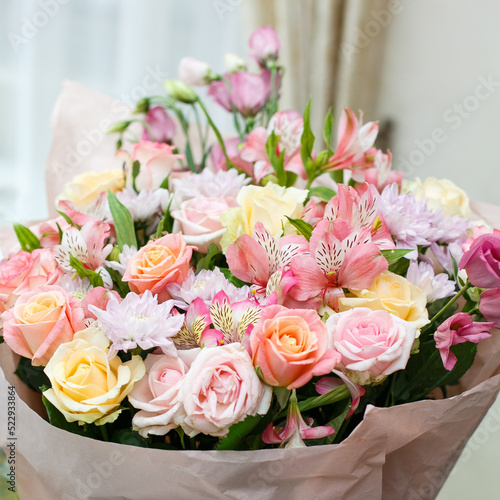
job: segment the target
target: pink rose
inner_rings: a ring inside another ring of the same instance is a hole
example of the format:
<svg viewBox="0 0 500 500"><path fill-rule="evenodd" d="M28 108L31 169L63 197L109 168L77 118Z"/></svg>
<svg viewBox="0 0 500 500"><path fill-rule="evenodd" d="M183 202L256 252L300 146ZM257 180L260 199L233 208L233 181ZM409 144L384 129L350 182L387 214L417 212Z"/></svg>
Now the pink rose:
<svg viewBox="0 0 500 500"><path fill-rule="evenodd" d="M263 308L259 322L254 327L250 335L250 346L253 357L253 364L260 368L264 381L271 386L286 387L290 389L299 388L303 386L315 376L323 375L329 373L340 360L340 355L327 347L328 339L325 326L315 310L297 309L291 309L278 305Z"/></svg>
<svg viewBox="0 0 500 500"><path fill-rule="evenodd" d="M415 326L385 311L374 311L363 306L330 316L326 322L326 326L334 349L339 352L342 358L339 367L348 374L353 381L361 385L365 385L380 381L393 372L404 369L408 361L413 343L417 335L417 330Z"/></svg>
<svg viewBox="0 0 500 500"><path fill-rule="evenodd" d="M44 285L51 285L56 282L59 277L60 272L50 250L46 249L38 249L30 253L25 251L21 251L11 257L11 258L0 263L0 312L10 308L21 294L35 289Z"/></svg>
<svg viewBox="0 0 500 500"><path fill-rule="evenodd" d="M469 250L465 252L460 261L459 265L460 269L465 269L471 283L475 286L482 288L495 288L500 286L500 234L494 233L492 234L483 234L474 240Z"/></svg>
<svg viewBox="0 0 500 500"><path fill-rule="evenodd" d="M260 62L264 62L269 59L273 60L277 59L281 45L281 42L279 37L275 30L270 26L265 26L255 30L251 35L249 41L249 45L253 52L256 59Z"/></svg>
<svg viewBox="0 0 500 500"><path fill-rule="evenodd" d="M131 155L127 152L123 150L117 151L117 156L125 160L126 164L126 183L127 187L133 187L132 170L132 166L135 161L138 161L140 165L140 171L135 180L135 185L138 190L151 190L159 187L163 181L175 168L178 160L183 158L184 155L174 154L175 147L167 144L142 140L135 144Z"/></svg>
<svg viewBox="0 0 500 500"><path fill-rule="evenodd" d="M34 366L46 365L60 344L72 341L74 333L85 328L83 321L84 317L84 312L78 300L70 294L66 293L61 287L54 285L44 286L21 295L14 306L2 315L4 326L4 337L5 341L13 351L22 356L32 360Z"/></svg>
<svg viewBox="0 0 500 500"><path fill-rule="evenodd" d="M149 128L145 127L142 136L142 140L147 141L149 140L161 143L171 143L174 138L176 130L176 126L173 120L161 106L156 106L149 109L145 117L145 121Z"/></svg>
<svg viewBox="0 0 500 500"><path fill-rule="evenodd" d="M184 238L179 234L168 234L160 238L150 241L129 259L123 279L129 283L131 291L141 294L147 290L151 291L153 295L158 295L158 299L162 302L168 299L169 295L165 288L168 283L182 283L186 277L190 267L190 261L194 247L186 245Z"/></svg>
<svg viewBox="0 0 500 500"><path fill-rule="evenodd" d="M480 297L479 309L482 315L489 321L496 323L496 327L500 329L500 287L498 287L493 289L489 289L483 292Z"/></svg>
<svg viewBox="0 0 500 500"><path fill-rule="evenodd" d="M480 236L484 234L491 234L491 233L495 234L500 235L500 230L496 229L491 230L491 229L483 225L478 226L474 226L472 229L472 236L468 238L462 246L463 252L467 252L470 248L474 241Z"/></svg>
<svg viewBox="0 0 500 500"><path fill-rule="evenodd" d="M108 290L102 287L95 287L88 291L88 292L82 300L81 303L84 313L86 319L91 319L95 320L97 319L94 313L89 310L88 306L91 305L103 310L106 310L106 306L113 295L121 303L121 297L116 291L112 290Z"/></svg>
<svg viewBox="0 0 500 500"><path fill-rule="evenodd" d="M456 357L450 350L451 346L463 343L468 341L477 343L491 336L490 331L494 326L494 323L480 322L473 322L470 315L462 312L454 315L443 322L438 328L434 335L436 346L439 350L444 366L446 370L452 370L457 361Z"/></svg>
<svg viewBox="0 0 500 500"><path fill-rule="evenodd" d="M172 212L172 217L178 221L182 233L187 243L195 245L200 253L205 253L208 251L208 247L211 242L218 244L225 230L220 220L221 215L230 208L238 206L238 204L234 198L225 197L227 198L193 198L182 203L180 209Z"/></svg>
<svg viewBox="0 0 500 500"><path fill-rule="evenodd" d="M230 426L245 419L248 415L265 414L269 407L272 395L271 389L261 382L252 364L251 358L245 349L238 343L233 343L222 346L203 348L193 362L181 385L177 398L182 405L182 411L177 413L175 420L189 436L193 437L200 433L221 437L228 433Z"/></svg>
<svg viewBox="0 0 500 500"><path fill-rule="evenodd" d="M134 415L132 423L135 430L145 437L149 434L164 435L177 426L173 418L180 405L176 399L185 375L192 360L184 359L191 355L193 359L200 349L193 349L188 351L179 351L177 359L170 356L149 354L145 360L146 374L134 387L128 397L131 404L140 411Z"/></svg>

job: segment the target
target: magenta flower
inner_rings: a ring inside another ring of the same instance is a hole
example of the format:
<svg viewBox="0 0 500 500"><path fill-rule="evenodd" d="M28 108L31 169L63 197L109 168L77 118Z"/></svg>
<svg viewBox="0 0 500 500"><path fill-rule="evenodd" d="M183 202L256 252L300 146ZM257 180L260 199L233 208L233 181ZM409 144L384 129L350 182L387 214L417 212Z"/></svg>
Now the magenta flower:
<svg viewBox="0 0 500 500"><path fill-rule="evenodd" d="M491 289L485 290L480 297L479 309L482 315L489 321L496 323L496 327L500 329L500 287Z"/></svg>
<svg viewBox="0 0 500 500"><path fill-rule="evenodd" d="M332 171L355 167L364 166L366 163L365 154L373 145L378 134L379 127L377 122L369 122L363 125L361 115L359 121L352 110L345 108L339 122L339 126L337 140L337 149L334 155L330 159L325 169L328 171Z"/></svg>
<svg viewBox="0 0 500 500"><path fill-rule="evenodd" d="M162 142L171 143L174 138L176 130L176 126L173 120L161 106L156 106L149 109L145 118L145 121L150 128L145 127L142 136L142 140L157 142L162 143Z"/></svg>
<svg viewBox="0 0 500 500"><path fill-rule="evenodd" d="M275 30L270 26L265 26L255 30L251 35L249 41L249 45L253 52L253 56L263 65L268 60L276 60L278 57L281 45L281 41Z"/></svg>
<svg viewBox="0 0 500 500"><path fill-rule="evenodd" d="M476 343L491 337L490 330L496 325L491 322L473 322L469 314L461 312L454 315L449 318L440 325L434 335L436 346L440 353L445 369L449 371L453 369L457 361L456 356L450 351L451 346L463 343L468 341Z"/></svg>
<svg viewBox="0 0 500 500"><path fill-rule="evenodd" d="M491 234L483 234L476 238L467 252L465 252L459 264L460 269L465 269L471 283L475 286L482 288L495 288L500 286L500 234L495 233Z"/></svg>
<svg viewBox="0 0 500 500"><path fill-rule="evenodd" d="M291 270L298 283L289 291L296 300L304 301L320 295L326 304L334 309L342 288L358 290L369 288L376 277L388 268L387 260L382 256L379 247L372 242L369 229L354 229L345 221L341 219L336 219L332 221L324 220L319 222L313 232L309 243L310 253L294 257L291 262Z"/></svg>
<svg viewBox="0 0 500 500"><path fill-rule="evenodd" d="M290 402L289 409L285 427L274 427L272 422L263 433L262 440L267 444L280 444L280 448L283 444L285 448L294 448L306 446L303 440L310 439L319 439L334 434L335 430L330 426L325 426L311 427L314 419L308 418L306 423L303 419L299 409L297 403Z"/></svg>

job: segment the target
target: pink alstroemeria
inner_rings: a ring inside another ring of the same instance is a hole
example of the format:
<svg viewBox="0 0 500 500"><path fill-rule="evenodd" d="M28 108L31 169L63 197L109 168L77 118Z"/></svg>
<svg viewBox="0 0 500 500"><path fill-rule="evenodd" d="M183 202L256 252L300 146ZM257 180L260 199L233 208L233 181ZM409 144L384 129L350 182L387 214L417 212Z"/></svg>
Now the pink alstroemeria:
<svg viewBox="0 0 500 500"><path fill-rule="evenodd" d="M268 297L275 291L278 303L282 304L290 288L297 282L288 271L292 258L308 251L308 242L303 236L293 235L276 238L266 229L262 223L258 222L254 227L253 236L245 235L240 236L226 251L226 258L231 272L238 278L253 285L252 289L257 299Z"/></svg>
<svg viewBox="0 0 500 500"><path fill-rule="evenodd" d="M353 229L348 222L341 219L336 219L332 221L324 220L318 223L312 234L309 245L310 254L295 256L291 262L291 270L299 282L289 291L293 298L300 301L308 300L319 295L327 305L335 309L339 297L343 295L342 288L350 288L356 290L369 288L376 277L388 268L388 262L382 255L377 245L371 242L370 229Z"/></svg>
<svg viewBox="0 0 500 500"><path fill-rule="evenodd" d="M363 125L361 113L359 121L352 110L345 108L339 122L337 141L337 149L334 155L330 159L325 168L326 171L332 171L361 166L366 165L365 154L373 145L378 134L379 126L377 122L369 122Z"/></svg>
<svg viewBox="0 0 500 500"><path fill-rule="evenodd" d="M372 242L376 244L380 249L395 249L395 244L383 220L380 215L379 206L379 197L374 187L366 183L359 186L357 190L342 184L338 185L338 193L327 204L325 208L323 218L329 221L340 219L347 221L353 229L366 229L370 231Z"/></svg>
<svg viewBox="0 0 500 500"><path fill-rule="evenodd" d="M266 152L266 143L270 135L274 132L278 139L277 154L285 150L284 166L285 170L293 172L303 178L307 178L303 165L300 153L301 137L303 130L303 119L301 115L294 111L277 112L271 119L268 125L267 129L260 127L255 128L247 137L244 145L240 152L240 156L243 161L254 163L254 176L257 181L274 172Z"/></svg>
<svg viewBox="0 0 500 500"><path fill-rule="evenodd" d="M212 82L209 87L208 93L216 102L227 110L231 112L234 108L247 118L255 116L263 107L269 97L270 89L267 84L267 80L263 74L255 74L242 71L223 75L225 80Z"/></svg>
<svg viewBox="0 0 500 500"><path fill-rule="evenodd" d="M55 247L54 253L54 257L60 268L66 272L71 273L75 271L70 263L70 254L81 262L85 268L95 271L100 273L106 288L111 289L113 285L111 278L104 267L105 261L112 249L112 244L105 245L105 241L109 238L110 230L110 226L101 222L93 221L83 225L80 230L75 227L70 227L64 231L61 243Z"/></svg>
<svg viewBox="0 0 500 500"><path fill-rule="evenodd" d="M327 393L343 385L347 387L351 395L351 403L350 410L346 417L347 419L352 415L359 405L360 399L365 393L364 387L354 382L346 375L341 371L335 369L331 371L340 378L330 377L324 377L314 384L318 393L322 395Z"/></svg>
<svg viewBox="0 0 500 500"><path fill-rule="evenodd" d="M372 148L366 153L365 158L368 159L367 156L373 159L373 166L369 166L367 161L367 168L363 167L352 168L352 178L358 183L362 183L367 182L375 187L380 193L388 185L396 183L400 186L403 179L403 173L395 170L391 170L392 160L392 154L389 150L386 155L382 150Z"/></svg>
<svg viewBox="0 0 500 500"><path fill-rule="evenodd" d="M200 347L214 347L221 344L225 336L220 332L210 328L211 321L209 309L201 298L198 297L191 302L188 308L185 316L185 320L181 329L172 339L177 349L185 350Z"/></svg>
<svg viewBox="0 0 500 500"><path fill-rule="evenodd" d="M272 423L267 427L262 436L262 440L267 444L280 444L280 447L290 448L307 447L303 441L309 439L319 439L334 434L335 430L330 426L325 426L311 427L313 419L308 417L307 422L304 421L295 398L295 402L290 402L287 419L285 427L274 427Z"/></svg>
<svg viewBox="0 0 500 500"><path fill-rule="evenodd" d="M471 316L467 313L460 312L455 314L443 322L438 328L434 335L436 346L440 353L445 369L449 371L453 369L457 361L455 354L450 350L451 346L467 342L479 343L481 341L491 337L490 331L496 324L492 322L473 322Z"/></svg>
<svg viewBox="0 0 500 500"><path fill-rule="evenodd" d="M259 320L261 312L261 308L252 301L248 300L237 302L231 304L229 297L224 291L220 291L215 296L209 309L211 319L214 329L221 333L223 337L219 344L226 344L236 342L240 343L246 347L248 340L248 336L255 323Z"/></svg>
<svg viewBox="0 0 500 500"><path fill-rule="evenodd" d="M142 136L142 140L163 143L171 143L174 138L176 130L176 126L173 120L161 106L156 106L149 109L145 118L146 125L144 128Z"/></svg>

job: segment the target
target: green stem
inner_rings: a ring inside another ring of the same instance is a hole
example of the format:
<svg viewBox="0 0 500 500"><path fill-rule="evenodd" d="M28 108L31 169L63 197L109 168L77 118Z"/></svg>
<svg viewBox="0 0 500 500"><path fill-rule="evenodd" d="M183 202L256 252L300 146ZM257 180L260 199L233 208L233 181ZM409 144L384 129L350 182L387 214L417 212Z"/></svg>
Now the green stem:
<svg viewBox="0 0 500 500"><path fill-rule="evenodd" d="M468 280L463 288L439 311L432 317L428 325L424 328L424 332L427 332L436 320L446 312L459 298L463 296L466 292L472 285Z"/></svg>
<svg viewBox="0 0 500 500"><path fill-rule="evenodd" d="M196 120L198 133L199 134L200 142L202 149L202 157L204 156L206 144L205 145L205 140L204 135L202 132L201 120L200 119L199 113L196 107L196 103L193 103L192 107L193 107L194 112Z"/></svg>
<svg viewBox="0 0 500 500"><path fill-rule="evenodd" d="M105 424L98 426L100 428L101 434L103 441L109 442L109 437L108 432Z"/></svg>
<svg viewBox="0 0 500 500"><path fill-rule="evenodd" d="M205 106L199 98L197 102L198 102L207 119L208 123L214 132L226 160L227 168L233 168L237 170L241 173L245 173L240 169L230 160L225 146L224 141L218 129L213 121L210 116Z"/></svg>

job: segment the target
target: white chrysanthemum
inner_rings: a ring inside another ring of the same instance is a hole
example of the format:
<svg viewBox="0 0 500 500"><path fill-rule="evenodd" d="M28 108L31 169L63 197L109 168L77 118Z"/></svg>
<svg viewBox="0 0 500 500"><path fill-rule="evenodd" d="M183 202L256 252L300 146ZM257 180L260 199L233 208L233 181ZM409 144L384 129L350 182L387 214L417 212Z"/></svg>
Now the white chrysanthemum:
<svg viewBox="0 0 500 500"><path fill-rule="evenodd" d="M439 299L454 295L455 291L455 282L448 279L448 274L442 273L435 275L432 264L429 262L423 262L411 261L406 277L410 282L424 291L427 297L427 302L429 303Z"/></svg>
<svg viewBox="0 0 500 500"><path fill-rule="evenodd" d="M134 256L137 252L136 246L123 245L122 252L118 256L119 261L106 261L106 266L110 268L119 272L123 276L125 273L128 262L132 256Z"/></svg>
<svg viewBox="0 0 500 500"><path fill-rule="evenodd" d="M116 194L120 202L123 203L130 212L133 220L136 221L147 221L162 214L168 205L171 197L170 193L166 190L161 188L154 189L150 191L146 190L141 190L138 194L132 189L126 188Z"/></svg>
<svg viewBox="0 0 500 500"><path fill-rule="evenodd" d="M177 357L177 351L171 338L179 332L184 322L184 315L179 314L171 315L174 304L174 300L169 300L159 305L157 298L148 290L141 296L131 292L121 302L115 297L111 295L105 311L89 304L89 310L96 315L99 327L104 331L105 335L111 342L109 356L113 358L119 350L126 352L137 347L146 350L157 347L161 348L166 355Z"/></svg>
<svg viewBox="0 0 500 500"><path fill-rule="evenodd" d="M236 198L241 188L249 183L251 179L233 169L226 171L220 171L216 173L206 168L199 174L189 175L172 181L173 187L175 194L175 202L176 206L180 205L183 201L194 198L201 197L219 198L230 197Z"/></svg>

